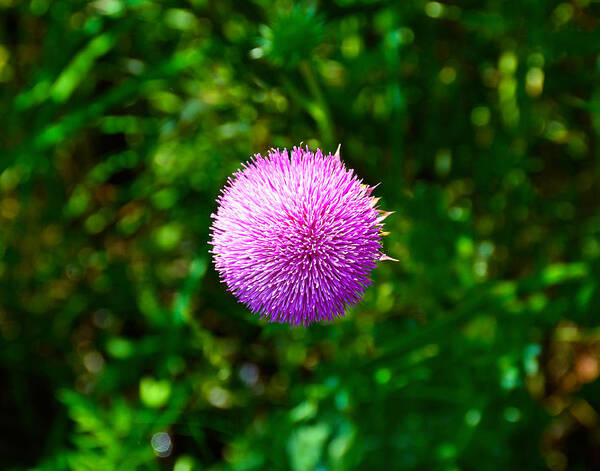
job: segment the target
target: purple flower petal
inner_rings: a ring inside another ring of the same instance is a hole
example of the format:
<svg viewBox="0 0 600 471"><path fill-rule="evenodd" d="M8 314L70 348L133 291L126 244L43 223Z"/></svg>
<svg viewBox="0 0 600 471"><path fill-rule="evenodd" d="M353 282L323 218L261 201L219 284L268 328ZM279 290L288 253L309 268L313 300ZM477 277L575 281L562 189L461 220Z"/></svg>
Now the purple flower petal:
<svg viewBox="0 0 600 471"><path fill-rule="evenodd" d="M369 274L383 255L381 251L382 217L376 206L378 199L370 196L373 188L366 185L340 161L339 154L323 156L322 152L294 147L290 157L287 150L271 150L265 158L257 154L229 179L217 200L219 206L212 225L211 251L216 269L229 290L253 312L272 321L304 326L317 321L331 321L336 317L344 315L345 308L355 304L362 298L365 288L371 284Z"/></svg>

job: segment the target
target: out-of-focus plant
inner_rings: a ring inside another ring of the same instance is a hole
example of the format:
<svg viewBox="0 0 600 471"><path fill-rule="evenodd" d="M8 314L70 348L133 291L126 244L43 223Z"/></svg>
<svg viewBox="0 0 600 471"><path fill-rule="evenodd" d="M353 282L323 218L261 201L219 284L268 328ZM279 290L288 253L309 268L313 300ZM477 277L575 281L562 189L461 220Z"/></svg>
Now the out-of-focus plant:
<svg viewBox="0 0 600 471"><path fill-rule="evenodd" d="M289 1L216 2L90 1L0 1L0 258L0 469L210 470L489 469L592 469L597 468L599 392L598 311L600 307L599 180L598 2L375 2L338 0L294 7ZM256 321L222 289L210 264L207 242L216 196L228 177L254 153L301 143L333 152L341 141L344 161L382 196L381 205L398 211L390 221L385 251L400 262L379 266L361 304L332 325L292 329Z"/></svg>
<svg viewBox="0 0 600 471"><path fill-rule="evenodd" d="M251 52L254 57L263 56L275 65L287 69L293 69L303 61L311 60L313 52L321 43L324 38L324 22L322 17L316 14L315 6L307 7L296 4L288 9L277 12L269 25L263 25L259 28L260 34L259 47Z"/></svg>

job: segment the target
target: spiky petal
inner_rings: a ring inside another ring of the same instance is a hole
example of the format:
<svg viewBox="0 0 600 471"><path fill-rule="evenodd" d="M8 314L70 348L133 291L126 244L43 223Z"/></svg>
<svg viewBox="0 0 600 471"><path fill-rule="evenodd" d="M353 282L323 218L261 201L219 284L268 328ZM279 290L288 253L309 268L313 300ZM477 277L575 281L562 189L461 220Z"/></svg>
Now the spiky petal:
<svg viewBox="0 0 600 471"><path fill-rule="evenodd" d="M272 149L265 158L257 154L230 178L217 200L219 206L211 229L211 251L216 269L229 290L254 313L273 321L305 326L316 321L330 321L344 314L345 307L358 303L370 282L369 275L383 255L381 251L382 217L376 206L378 200L370 195L373 189L365 184L340 161L339 148L335 155L294 147L291 153Z"/></svg>

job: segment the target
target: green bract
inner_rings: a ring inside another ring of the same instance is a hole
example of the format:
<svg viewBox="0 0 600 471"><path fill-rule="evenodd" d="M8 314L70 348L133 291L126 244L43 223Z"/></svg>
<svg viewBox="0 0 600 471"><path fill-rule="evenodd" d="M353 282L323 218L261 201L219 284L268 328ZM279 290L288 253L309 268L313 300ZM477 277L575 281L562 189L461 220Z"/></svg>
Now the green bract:
<svg viewBox="0 0 600 471"><path fill-rule="evenodd" d="M304 8L300 6L296 6L284 12L277 14L269 26L261 26L260 31L261 37L259 43L263 50L266 58L276 65L286 68L292 68L302 61L310 58L313 51L321 42L323 38L324 26L322 21L313 8Z"/></svg>

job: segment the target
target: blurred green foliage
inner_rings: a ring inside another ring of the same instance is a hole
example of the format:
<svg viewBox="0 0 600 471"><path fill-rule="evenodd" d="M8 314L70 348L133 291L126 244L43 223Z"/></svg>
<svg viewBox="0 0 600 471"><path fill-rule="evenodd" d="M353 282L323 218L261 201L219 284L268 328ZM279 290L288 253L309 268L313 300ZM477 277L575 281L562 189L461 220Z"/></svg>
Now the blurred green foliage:
<svg viewBox="0 0 600 471"><path fill-rule="evenodd" d="M600 465L600 326L597 319L600 307L600 3L593 1L413 1L341 0L293 5L291 1L32 0L0 0L0 415L0 468L47 470L367 470L598 469ZM292 329L259 321L227 294L211 266L206 241L215 199L226 178L253 153L300 143L333 151L342 142L342 158L379 192L385 209L397 211L387 224L386 252L400 261L380 264L363 302L334 324Z"/></svg>

